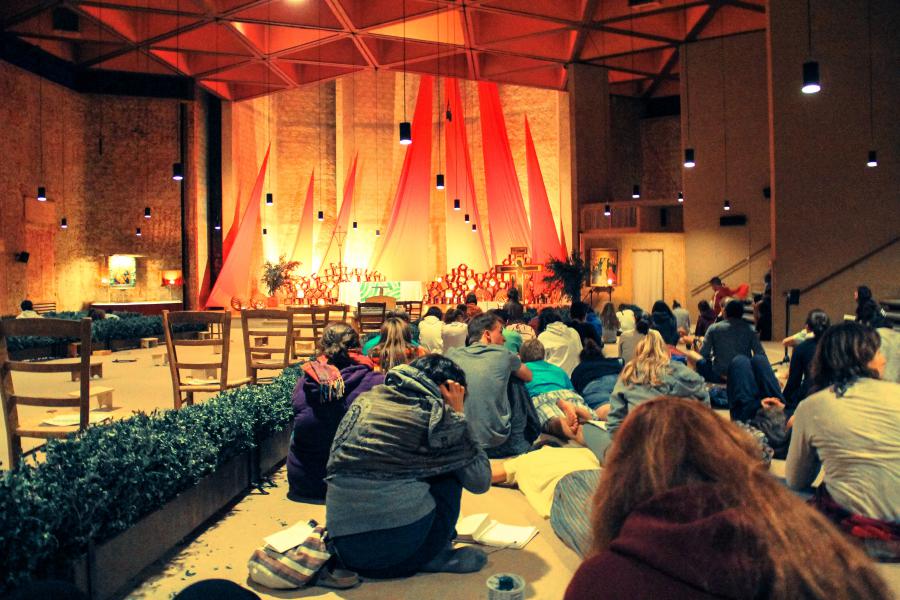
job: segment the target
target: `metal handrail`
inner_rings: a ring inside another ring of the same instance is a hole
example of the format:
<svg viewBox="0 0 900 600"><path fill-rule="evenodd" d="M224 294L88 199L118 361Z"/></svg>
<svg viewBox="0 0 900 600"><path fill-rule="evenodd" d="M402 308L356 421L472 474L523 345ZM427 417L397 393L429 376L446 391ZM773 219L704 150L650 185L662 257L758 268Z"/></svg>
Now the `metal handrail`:
<svg viewBox="0 0 900 600"><path fill-rule="evenodd" d="M771 248L771 243L767 244L720 273L715 277L723 278L735 272ZM708 281L691 290L690 295L694 296L702 292L707 288L711 287Z"/></svg>
<svg viewBox="0 0 900 600"><path fill-rule="evenodd" d="M841 267L810 285L800 290L800 294L804 295L808 292L816 288L860 263L896 243L900 239L900 235L895 237L863 255Z"/></svg>

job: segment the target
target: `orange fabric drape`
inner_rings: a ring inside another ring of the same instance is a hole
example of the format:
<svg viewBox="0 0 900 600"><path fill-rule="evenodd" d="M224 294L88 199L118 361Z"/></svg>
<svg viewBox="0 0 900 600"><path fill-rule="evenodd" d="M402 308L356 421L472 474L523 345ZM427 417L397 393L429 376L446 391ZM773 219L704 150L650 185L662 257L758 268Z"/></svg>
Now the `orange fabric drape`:
<svg viewBox="0 0 900 600"><path fill-rule="evenodd" d="M429 219L430 194L433 183L431 170L432 116L433 76L422 76L420 83L412 127L412 142L407 148L387 230L383 236L383 243L376 252L372 267L385 275L388 280L413 280L428 281L431 277L429 262L432 253L428 251L430 226Z"/></svg>
<svg viewBox="0 0 900 600"><path fill-rule="evenodd" d="M534 263L545 264L550 257L560 258L561 246L535 149L527 116L525 122L526 146L526 157L531 225L531 257Z"/></svg>
<svg viewBox="0 0 900 600"><path fill-rule="evenodd" d="M480 273L488 271L491 265L482 235L483 229L477 205L465 124L465 117L457 79L444 78L445 88L452 119L444 122L446 126L446 181L445 198L447 261L448 271L462 264ZM457 212L453 207L456 198L460 199L461 208ZM464 216L467 212L470 216L471 223L464 222ZM477 225L477 231L473 232L471 228L473 223Z"/></svg>
<svg viewBox="0 0 900 600"><path fill-rule="evenodd" d="M232 297L237 297L248 301L253 289L253 281L257 277L250 269L254 245L261 236L258 225L260 214L260 202L270 149L268 147L242 219L226 258L208 299L206 306L220 306L229 309Z"/></svg>
<svg viewBox="0 0 900 600"><path fill-rule="evenodd" d="M313 212L315 181L315 169L313 169L309 182L306 197L296 238L293 247L290 260L299 261L301 264L298 271L301 273L311 273L313 268Z"/></svg>
<svg viewBox="0 0 900 600"><path fill-rule="evenodd" d="M492 259L495 264L503 260L509 253L511 247L529 247L531 241L526 213L511 152L497 86L493 83L479 82L478 86L479 92L488 212L488 218L491 230L491 245Z"/></svg>

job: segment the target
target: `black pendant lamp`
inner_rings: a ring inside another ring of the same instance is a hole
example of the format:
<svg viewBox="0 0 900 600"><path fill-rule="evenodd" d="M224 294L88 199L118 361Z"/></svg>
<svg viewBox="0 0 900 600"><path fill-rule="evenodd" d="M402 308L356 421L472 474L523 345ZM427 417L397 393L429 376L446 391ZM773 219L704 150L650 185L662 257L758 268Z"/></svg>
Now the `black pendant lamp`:
<svg viewBox="0 0 900 600"><path fill-rule="evenodd" d="M220 222L217 221L214 226L214 229L217 231L221 231L222 227Z"/></svg>
<svg viewBox="0 0 900 600"><path fill-rule="evenodd" d="M274 203L274 197L273 193L267 193L266 196L265 204L268 206L272 206Z"/></svg>
<svg viewBox="0 0 900 600"><path fill-rule="evenodd" d="M458 212L461 208L461 201L459 198L455 198L454 200L453 209Z"/></svg>
<svg viewBox="0 0 900 600"><path fill-rule="evenodd" d="M267 228L263 228L262 231L262 235L267 235Z"/></svg>
<svg viewBox="0 0 900 600"><path fill-rule="evenodd" d="M685 148L684 155L684 160L683 164L685 168L692 168L696 166L695 159L695 150L692 148Z"/></svg>
<svg viewBox="0 0 900 600"><path fill-rule="evenodd" d="M151 220L151 208L149 207L145 207L144 212L144 218L149 220L150 218Z"/></svg>
<svg viewBox="0 0 900 600"><path fill-rule="evenodd" d="M62 217L60 223L60 228L64 230L68 228L67 219L66 217Z"/></svg>
<svg viewBox="0 0 900 600"><path fill-rule="evenodd" d="M445 181L444 174L440 173L439 172L436 176L436 188L437 190L441 190L445 189Z"/></svg>
<svg viewBox="0 0 900 600"><path fill-rule="evenodd" d="M37 195L36 197L37 201L41 202L45 202L47 200L45 187L41 186L39 186L37 190Z"/></svg>
<svg viewBox="0 0 900 600"><path fill-rule="evenodd" d="M877 151L871 149L868 153L867 167L878 167L877 155Z"/></svg>
<svg viewBox="0 0 900 600"><path fill-rule="evenodd" d="M184 170L182 162L173 163L172 172L172 179L176 181L182 181L184 178Z"/></svg>
<svg viewBox="0 0 900 600"><path fill-rule="evenodd" d="M803 84L801 91L805 94L813 94L817 93L821 90L819 70L819 64L815 61L808 61L803 64Z"/></svg>
<svg viewBox="0 0 900 600"><path fill-rule="evenodd" d="M354 230L358 229L358 223L357 221L353 221L352 223L352 227Z"/></svg>
<svg viewBox="0 0 900 600"><path fill-rule="evenodd" d="M633 199L637 199L640 198L640 187L637 183L633 186L632 197Z"/></svg>
<svg viewBox="0 0 900 600"><path fill-rule="evenodd" d="M139 227L137 228L136 229L136 234L135 232L136 237L141 237L142 235L141 228Z"/></svg>
<svg viewBox="0 0 900 600"><path fill-rule="evenodd" d="M470 223L470 216L467 212L464 216L464 222L466 223Z"/></svg>
<svg viewBox="0 0 900 600"><path fill-rule="evenodd" d="M730 201L726 199L724 200L723 209L725 211L730 211L731 209Z"/></svg>
<svg viewBox="0 0 900 600"><path fill-rule="evenodd" d="M477 232L477 224L475 223L473 223L471 227L472 232Z"/></svg>
<svg viewBox="0 0 900 600"><path fill-rule="evenodd" d="M684 196L683 192L678 192L677 199L677 200L679 203L683 203L684 201Z"/></svg>
<svg viewBox="0 0 900 600"><path fill-rule="evenodd" d="M317 217L318 221L323 221L324 219L324 212L321 210L319 210L317 214Z"/></svg>
<svg viewBox="0 0 900 600"><path fill-rule="evenodd" d="M380 236L380 229L376 229L375 232L376 237Z"/></svg>
<svg viewBox="0 0 900 600"><path fill-rule="evenodd" d="M400 139L400 145L408 145L412 143L411 130L411 123L407 121L399 123Z"/></svg>
<svg viewBox="0 0 900 600"><path fill-rule="evenodd" d="M609 203L606 203L604 207L604 216L608 216L607 217L611 216L611 207Z"/></svg>

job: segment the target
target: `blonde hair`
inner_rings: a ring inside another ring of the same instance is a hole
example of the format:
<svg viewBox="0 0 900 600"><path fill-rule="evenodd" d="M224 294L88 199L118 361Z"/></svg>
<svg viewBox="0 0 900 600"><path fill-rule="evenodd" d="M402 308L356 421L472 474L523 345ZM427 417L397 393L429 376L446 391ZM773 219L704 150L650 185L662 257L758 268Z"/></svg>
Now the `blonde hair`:
<svg viewBox="0 0 900 600"><path fill-rule="evenodd" d="M636 385L660 385L662 378L669 370L670 355L667 347L662 337L658 331L651 329L636 345L633 359L627 363L623 369L620 377L625 384Z"/></svg>
<svg viewBox="0 0 900 600"><path fill-rule="evenodd" d="M413 348L411 330L409 324L401 318L395 317L388 317L380 329L380 342L369 352L377 361L382 372L386 372L396 366L410 362L411 353L407 351Z"/></svg>

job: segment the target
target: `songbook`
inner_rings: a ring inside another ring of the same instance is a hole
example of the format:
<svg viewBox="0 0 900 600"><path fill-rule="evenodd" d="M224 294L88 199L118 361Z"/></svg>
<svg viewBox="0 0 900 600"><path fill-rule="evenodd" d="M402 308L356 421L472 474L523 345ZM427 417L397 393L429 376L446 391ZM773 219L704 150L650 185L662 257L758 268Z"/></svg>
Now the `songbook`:
<svg viewBox="0 0 900 600"><path fill-rule="evenodd" d="M491 519L487 513L480 513L461 518L456 524L457 536L457 541L475 543L493 547L523 549L538 532L538 528L531 526L516 526L503 524Z"/></svg>
<svg viewBox="0 0 900 600"><path fill-rule="evenodd" d="M302 544L310 535L313 531L314 527L307 522L298 522L298 523L283 530L270 535L264 538L265 544L277 552L283 553Z"/></svg>

